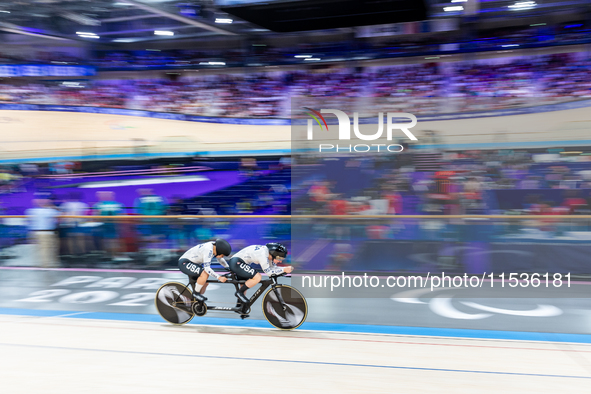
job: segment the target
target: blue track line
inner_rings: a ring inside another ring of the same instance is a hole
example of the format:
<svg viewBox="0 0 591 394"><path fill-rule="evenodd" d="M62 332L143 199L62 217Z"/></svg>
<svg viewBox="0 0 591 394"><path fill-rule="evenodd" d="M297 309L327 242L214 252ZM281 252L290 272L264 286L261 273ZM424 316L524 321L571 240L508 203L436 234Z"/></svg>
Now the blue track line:
<svg viewBox="0 0 591 394"><path fill-rule="evenodd" d="M221 356L190 354L161 353L133 351L102 349L82 348L38 345L14 344L0 343L0 346L21 347L59 350L82 351L89 351L107 353L128 354L152 356L177 357L182 357L229 360L251 361L281 363L304 364L352 367L389 369L443 372L468 373L478 374L538 377L564 378L571 379L591 379L591 376L561 375L540 374L496 371L468 370L419 367L384 365L360 364L298 360L271 359L244 357Z"/></svg>
<svg viewBox="0 0 591 394"><path fill-rule="evenodd" d="M507 331L446 328L415 327L355 324L345 324L306 322L299 328L300 330L323 331L350 333L382 334L414 336L445 337L475 339L489 339L573 343L591 344L591 335L580 334ZM118 321L149 322L167 324L159 315L145 314L70 311L6 308L0 308L0 315L7 315L41 317L58 317L78 319L113 320ZM273 328L267 321L251 319L242 320L228 318L196 317L188 324L212 326L228 326L246 328Z"/></svg>

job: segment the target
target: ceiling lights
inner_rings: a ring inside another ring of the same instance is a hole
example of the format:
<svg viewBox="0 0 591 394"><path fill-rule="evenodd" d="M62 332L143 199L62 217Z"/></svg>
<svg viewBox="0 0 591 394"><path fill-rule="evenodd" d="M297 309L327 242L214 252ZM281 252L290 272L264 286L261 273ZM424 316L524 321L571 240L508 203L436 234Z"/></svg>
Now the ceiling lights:
<svg viewBox="0 0 591 394"><path fill-rule="evenodd" d="M538 4L534 1L525 1L521 2L517 2L513 5L509 5L508 8L512 10L525 10L534 8Z"/></svg>
<svg viewBox="0 0 591 394"><path fill-rule="evenodd" d="M153 32L155 35L164 36L174 36L174 32L170 31L163 31L157 30Z"/></svg>
<svg viewBox="0 0 591 394"><path fill-rule="evenodd" d="M83 38L89 38L98 39L101 37L96 34L91 32L76 32L77 35Z"/></svg>

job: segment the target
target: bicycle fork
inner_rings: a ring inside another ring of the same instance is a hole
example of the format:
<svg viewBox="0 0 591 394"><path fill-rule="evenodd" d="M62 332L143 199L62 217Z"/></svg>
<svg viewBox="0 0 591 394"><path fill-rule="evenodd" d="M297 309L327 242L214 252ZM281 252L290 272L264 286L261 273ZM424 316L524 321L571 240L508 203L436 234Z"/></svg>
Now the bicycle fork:
<svg viewBox="0 0 591 394"><path fill-rule="evenodd" d="M287 309L287 305L283 299L280 292L278 291L276 286L274 285L272 285L272 287L273 291L277 298L280 303L281 303L283 311L284 311Z"/></svg>

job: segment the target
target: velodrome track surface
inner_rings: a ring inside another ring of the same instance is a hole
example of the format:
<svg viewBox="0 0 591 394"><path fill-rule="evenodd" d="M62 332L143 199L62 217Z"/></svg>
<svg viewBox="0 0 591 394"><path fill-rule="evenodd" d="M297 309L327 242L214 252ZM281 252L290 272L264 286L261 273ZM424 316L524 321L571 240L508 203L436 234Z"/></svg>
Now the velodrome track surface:
<svg viewBox="0 0 591 394"><path fill-rule="evenodd" d="M500 392L587 393L591 382L590 299L472 299L473 304L452 301L452 307L433 306L429 298L404 295L403 302L390 299L308 299L310 311L307 322L295 331L278 331L263 320L258 301L251 318L243 321L228 313L209 314L180 327L169 324L154 314L153 296L160 283L170 280L185 280L179 272L141 272L135 271L4 269L0 270L0 352L0 385L6 393L161 393L170 391L212 393L318 393L496 393ZM232 303L231 286L208 289L208 298ZM539 304L552 306L557 309L538 309ZM488 306L487 313L475 304Z"/></svg>
<svg viewBox="0 0 591 394"><path fill-rule="evenodd" d="M531 342L316 332L301 330L290 332L263 329L216 327L188 325L179 327L160 323L143 323L123 321L11 316L0 316L1 339L0 378L4 392L13 394L30 393L150 393L177 392L222 393L517 393L587 393L591 379L591 345L545 342Z"/></svg>

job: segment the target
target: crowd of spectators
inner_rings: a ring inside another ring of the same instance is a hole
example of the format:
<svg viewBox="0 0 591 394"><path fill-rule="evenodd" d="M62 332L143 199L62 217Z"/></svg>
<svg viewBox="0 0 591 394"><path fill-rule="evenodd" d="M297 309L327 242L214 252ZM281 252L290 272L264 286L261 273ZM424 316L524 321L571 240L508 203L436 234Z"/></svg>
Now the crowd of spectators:
<svg viewBox="0 0 591 394"><path fill-rule="evenodd" d="M76 85L52 85L38 83L14 86L0 83L0 103L46 104L134 109L208 116L265 117L278 117L284 112L283 106L276 103L285 99L285 93L280 80L264 75L243 77L229 76L220 76L184 82L174 82L159 80L107 81Z"/></svg>
<svg viewBox="0 0 591 394"><path fill-rule="evenodd" d="M328 176L295 185L292 191L294 198L292 214L328 214L333 215L356 214L506 214L591 214L591 161L587 160L588 156L579 156L578 162L562 158L560 154L534 153L526 151L500 150L474 151L442 153L435 168L428 170L421 170L411 162L385 162L376 156L358 157L343 157L346 163L342 171L328 175L326 163L319 157L313 172ZM343 188L353 175L348 170L353 167L365 168L357 176L371 176L371 183L358 188ZM508 191L512 195L502 194L501 201L493 191ZM422 155L415 151L405 155Z"/></svg>
<svg viewBox="0 0 591 394"><path fill-rule="evenodd" d="M164 80L103 80L75 83L30 83L0 82L0 103L48 104L122 108L207 116L258 117L289 117L291 97L304 97L309 107L325 107L329 104L345 110L352 108L368 108L371 115L377 110L411 110L417 114L449 113L466 111L499 109L558 102L591 97L591 59L582 59L580 55L565 54L523 58L504 63L467 62L450 64L434 63L361 69L335 68L307 71L248 74L226 74L192 77L176 81Z"/></svg>
<svg viewBox="0 0 591 394"><path fill-rule="evenodd" d="M4 168L0 167L0 194L11 193L17 190L22 180L23 176L18 172L10 168Z"/></svg>

